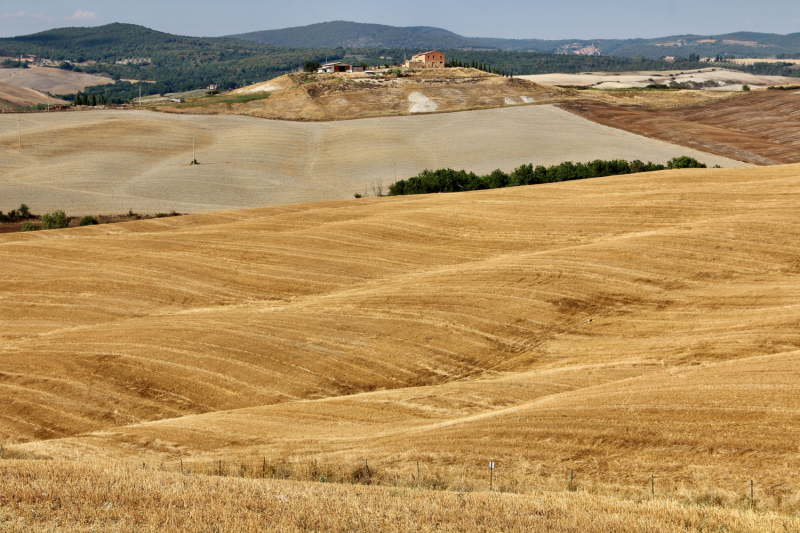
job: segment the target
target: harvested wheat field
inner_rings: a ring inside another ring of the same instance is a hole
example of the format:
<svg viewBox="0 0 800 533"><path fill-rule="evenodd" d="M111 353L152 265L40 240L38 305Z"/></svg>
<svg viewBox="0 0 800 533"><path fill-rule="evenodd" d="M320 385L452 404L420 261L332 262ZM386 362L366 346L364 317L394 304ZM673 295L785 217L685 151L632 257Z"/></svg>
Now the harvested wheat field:
<svg viewBox="0 0 800 533"><path fill-rule="evenodd" d="M752 531L797 530L800 420L800 268L798 208L800 165L765 168L681 170L468 193L338 201L0 236L0 431L8 457L53 458L36 462L0 461L4 477L35 490L0 489L6 524L40 520L42 530L57 524L125 522L152 528L112 479L126 479L125 493L168 486L184 487L181 513L200 508L213 491L260 491L262 501L303 499L310 507L280 520L250 507L236 518L242 531L259 519L277 529L313 530L343 527L316 514L314 499L342 498L343 509L370 506L365 516L391 516L391 501L425 517L422 501L474 501L478 511L432 520L454 530L527 529L585 530L587 512L600 529L674 531L683 528ZM110 480L103 503L66 507L94 476ZM500 503L525 510L510 522L486 522L490 507ZM488 461L497 460L491 488L518 496L489 496ZM152 509L174 508L168 492L153 497ZM477 494L418 494L418 488ZM339 488L310 483L311 479L355 485ZM228 515L199 515L221 525ZM292 483L233 478L288 478ZM378 519L368 527L387 529Z"/></svg>
<svg viewBox="0 0 800 533"><path fill-rule="evenodd" d="M115 462L109 464L0 461L0 526L6 532L66 532L113 531L117 532L280 531L439 532L492 531L631 533L645 531L656 533L723 531L790 531L798 527L798 519L767 512L685 505L678 501L627 501L583 493L537 493L529 495L441 492L366 486L351 487L331 484L199 477L143 470Z"/></svg>
<svg viewBox="0 0 800 533"><path fill-rule="evenodd" d="M620 106L588 101L561 103L562 108L598 123L654 138L758 165L774 165L800 162L800 94L796 91L763 91L721 101L666 109L647 109L641 106Z"/></svg>
<svg viewBox="0 0 800 533"><path fill-rule="evenodd" d="M498 168L509 171L523 164L557 164L567 160L578 161L620 158L664 163L675 156L690 155L711 166L737 167L743 163L605 127L550 106L529 106L431 116L399 117L323 123L303 123L230 116L191 116L138 111L91 111L26 115L22 117L22 150L18 149L17 116L0 115L0 211L15 209L24 202L37 214L60 208L72 216L125 213L130 209L143 214L174 211L192 213L350 198L356 193L373 195L371 185L381 181L385 191L394 180L408 177L425 170L448 167L486 173ZM198 165L191 165L193 136L196 140Z"/></svg>

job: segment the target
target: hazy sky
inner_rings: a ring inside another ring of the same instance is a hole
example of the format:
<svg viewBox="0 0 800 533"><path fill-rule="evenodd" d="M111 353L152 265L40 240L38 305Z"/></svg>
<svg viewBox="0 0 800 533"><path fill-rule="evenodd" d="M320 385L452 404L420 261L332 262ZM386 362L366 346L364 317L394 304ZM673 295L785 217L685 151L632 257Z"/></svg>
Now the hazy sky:
<svg viewBox="0 0 800 533"><path fill-rule="evenodd" d="M98 25L113 22L133 23L176 34L200 36L218 36L257 30L274 29L337 20L378 23L399 26L426 25L442 27L466 36L557 39L564 38L615 38L654 37L687 33L714 34L745 30L774 33L800 32L800 0L440 0L433 2L414 0L397 1L359 0L243 0L231 1L209 0L0 0L0 37L22 35L57 27Z"/></svg>

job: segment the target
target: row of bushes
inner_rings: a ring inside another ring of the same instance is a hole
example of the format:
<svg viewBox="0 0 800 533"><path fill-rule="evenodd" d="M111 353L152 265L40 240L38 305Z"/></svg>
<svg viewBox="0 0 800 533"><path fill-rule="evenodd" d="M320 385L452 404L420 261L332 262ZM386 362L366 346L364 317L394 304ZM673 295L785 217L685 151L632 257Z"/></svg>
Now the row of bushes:
<svg viewBox="0 0 800 533"><path fill-rule="evenodd" d="M23 203L19 209L12 210L5 214L0 210L0 222L14 223L23 222L21 230L23 232L40 230L59 229L68 228L72 217L67 217L64 211L58 210L51 213L46 213L40 217L31 213L29 207ZM97 225L98 221L94 217L86 216L80 220L80 226ZM41 224L37 225L31 220L41 218Z"/></svg>
<svg viewBox="0 0 800 533"><path fill-rule="evenodd" d="M683 156L671 160L665 165L646 163L637 160L630 162L623 160L597 160L587 163L577 163L567 162L549 167L528 165L523 165L508 175L499 169L487 175L479 176L472 172L443 169L432 171L426 170L417 176L396 182L389 187L389 196L480 190L567 181L670 169L691 168L706 168L706 165L691 157Z"/></svg>

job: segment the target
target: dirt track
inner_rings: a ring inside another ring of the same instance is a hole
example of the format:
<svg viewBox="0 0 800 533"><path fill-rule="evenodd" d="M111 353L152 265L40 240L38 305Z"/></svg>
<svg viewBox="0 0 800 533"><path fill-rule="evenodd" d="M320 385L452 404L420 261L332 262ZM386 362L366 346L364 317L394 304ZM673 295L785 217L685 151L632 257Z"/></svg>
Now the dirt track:
<svg viewBox="0 0 800 533"><path fill-rule="evenodd" d="M774 165L800 162L800 95L795 91L763 91L723 101L668 109L646 109L639 107L624 107L592 102L573 102L561 104L561 108L593 121L641 135L759 165Z"/></svg>
<svg viewBox="0 0 800 533"><path fill-rule="evenodd" d="M398 178L408 178L427 168L449 167L487 173L497 168L509 171L522 164L557 164L567 160L578 161L619 158L648 160L663 163L675 156L690 155L710 165L743 166L738 162L608 128L547 105L426 116L381 118L323 123L284 122L233 116L189 116L140 111L94 111L22 115L23 151L17 149L17 116L0 115L0 210L9 211L26 202L36 214L61 208L71 215L121 214L131 209L142 214L175 211L189 213L349 198L368 189L371 181L380 179L386 187ZM190 166L193 135L197 141L198 166Z"/></svg>

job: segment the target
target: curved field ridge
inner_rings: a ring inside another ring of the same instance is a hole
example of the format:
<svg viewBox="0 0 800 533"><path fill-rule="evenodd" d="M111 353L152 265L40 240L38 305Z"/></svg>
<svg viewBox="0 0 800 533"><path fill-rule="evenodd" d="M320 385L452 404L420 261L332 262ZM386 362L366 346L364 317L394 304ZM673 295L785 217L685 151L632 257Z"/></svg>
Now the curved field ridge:
<svg viewBox="0 0 800 533"><path fill-rule="evenodd" d="M96 111L26 115L22 121L22 150L17 149L17 118L1 114L0 118L0 211L15 209L24 202L37 214L62 208L71 216L124 213L131 209L142 214L175 211L193 213L350 198L356 193L371 193L370 183L381 180L385 190L394 180L419 174L422 170L449 167L484 173L500 168L508 172L523 164L557 164L567 160L619 159L665 162L675 156L690 155L712 166L737 167L743 163L605 127L550 106L522 106L518 108L488 110L429 116L379 118L327 123L304 123L262 120L233 116L194 116L137 112ZM198 166L189 165L192 159L192 137L196 138Z"/></svg>
<svg viewBox="0 0 800 533"><path fill-rule="evenodd" d="M52 439L121 425L216 411L334 397L372 391L437 385L584 365L612 365L592 379L575 371L547 388L520 389L520 397L491 388L468 401L456 392L452 406L441 405L444 420L531 401L545 394L616 381L669 367L790 352L800 347L798 293L797 205L800 167L790 166L765 169L673 171L472 193L358 200L220 213L0 237L0 417L0 437L9 440Z"/></svg>

